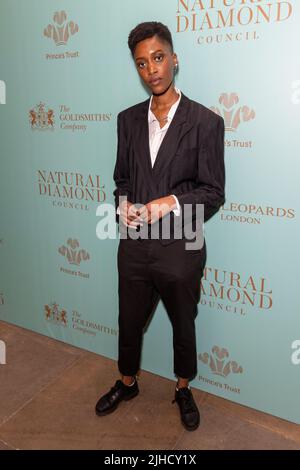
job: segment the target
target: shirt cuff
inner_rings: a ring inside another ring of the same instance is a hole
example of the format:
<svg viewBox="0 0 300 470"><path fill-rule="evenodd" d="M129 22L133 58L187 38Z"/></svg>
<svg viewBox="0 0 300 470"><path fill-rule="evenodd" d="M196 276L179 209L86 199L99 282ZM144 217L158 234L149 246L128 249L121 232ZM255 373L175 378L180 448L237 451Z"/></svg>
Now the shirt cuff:
<svg viewBox="0 0 300 470"><path fill-rule="evenodd" d="M176 202L176 208L174 209L173 210L175 216L179 216L181 212L181 208L178 200L176 196L174 195L172 195L174 198Z"/></svg>
<svg viewBox="0 0 300 470"><path fill-rule="evenodd" d="M118 205L116 212L119 216L120 214L120 209Z"/></svg>

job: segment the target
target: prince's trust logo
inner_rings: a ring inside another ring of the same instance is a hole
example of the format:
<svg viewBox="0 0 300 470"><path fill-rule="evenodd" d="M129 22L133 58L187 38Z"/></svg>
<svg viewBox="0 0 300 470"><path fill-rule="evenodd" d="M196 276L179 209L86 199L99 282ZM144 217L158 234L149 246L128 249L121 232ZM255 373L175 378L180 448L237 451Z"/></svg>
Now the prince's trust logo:
<svg viewBox="0 0 300 470"><path fill-rule="evenodd" d="M85 261L90 259L90 255L86 251L82 249L78 250L79 244L78 240L69 238L67 242L67 246L61 246L58 251L62 255L67 258L68 262L71 264L79 266L82 261Z"/></svg>
<svg viewBox="0 0 300 470"><path fill-rule="evenodd" d="M29 118L31 130L48 131L48 130L53 131L54 129L54 111L51 109L46 107L45 103L41 102L29 111Z"/></svg>
<svg viewBox="0 0 300 470"><path fill-rule="evenodd" d="M241 374L244 372L242 367L234 360L230 360L230 356L228 350L215 345L212 349L210 354L206 352L198 355L198 359L203 363L209 366L210 370L213 373L211 374L225 378L233 374ZM223 383L217 380L212 380L205 377L201 375L199 375L198 379L204 382L217 387L226 391L240 394L240 388L231 386L225 383Z"/></svg>
<svg viewBox="0 0 300 470"><path fill-rule="evenodd" d="M267 27L275 26L290 19L293 14L293 1L279 0L177 0L176 23L176 32L181 33L190 32L195 33L196 44L204 46L213 44L217 45L221 44L245 41L254 41L260 39L261 31Z"/></svg>
<svg viewBox="0 0 300 470"><path fill-rule="evenodd" d="M67 326L67 311L64 309L60 309L58 304L55 302L51 302L50 305L44 305L44 309L45 319L49 322L65 327Z"/></svg>
<svg viewBox="0 0 300 470"><path fill-rule="evenodd" d="M255 111L248 106L240 103L240 99L237 93L222 93L219 98L219 106L212 106L210 109L223 118L225 123L225 130L229 133L234 133L242 126L255 118ZM225 139L225 146L227 147L243 149L248 148L252 148L254 142L250 141L241 141L237 139Z"/></svg>
<svg viewBox="0 0 300 470"><path fill-rule="evenodd" d="M76 34L78 31L78 25L72 21L67 22L67 15L65 11L54 12L53 20L54 24L49 24L44 30L44 36L53 39L53 40L57 46L66 45L70 36Z"/></svg>
<svg viewBox="0 0 300 470"><path fill-rule="evenodd" d="M199 360L203 362L204 364L208 364L212 373L216 375L219 375L226 378L229 374L233 373L235 374L243 372L243 368L235 361L228 360L229 354L228 350L224 348L219 348L218 346L214 346L210 354L209 353L199 354Z"/></svg>
<svg viewBox="0 0 300 470"><path fill-rule="evenodd" d="M67 20L67 15L65 11L59 11L54 13L53 19L53 23L48 25L43 32L44 36L52 41L56 47L66 46L71 36L74 36L79 30L78 24L71 20L72 21ZM79 58L79 52L65 51L61 53L46 53L46 60L53 59L62 59Z"/></svg>
<svg viewBox="0 0 300 470"><path fill-rule="evenodd" d="M63 256L68 263L72 266L79 267L81 263L90 260L90 256L88 252L84 249L79 249L79 241L76 239L68 238L66 245L62 245L58 250L59 254ZM79 270L75 269L67 269L63 267L60 267L60 271L73 276L87 279L91 276L87 273L83 273Z"/></svg>
<svg viewBox="0 0 300 470"><path fill-rule="evenodd" d="M240 100L237 93L221 93L219 100L220 107L213 107L210 109L220 116L224 118L226 131L235 132L242 122L246 122L251 120L255 118L255 112L246 105L241 106L239 103Z"/></svg>

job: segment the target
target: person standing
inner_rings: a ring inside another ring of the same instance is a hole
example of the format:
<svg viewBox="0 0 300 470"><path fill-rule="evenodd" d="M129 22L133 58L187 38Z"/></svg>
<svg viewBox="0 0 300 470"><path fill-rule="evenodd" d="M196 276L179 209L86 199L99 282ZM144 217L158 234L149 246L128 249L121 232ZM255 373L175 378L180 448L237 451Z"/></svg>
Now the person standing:
<svg viewBox="0 0 300 470"><path fill-rule="evenodd" d="M187 249L187 239L185 229L202 232L202 223L197 225L197 206L204 206L204 222L213 216L224 202L225 171L224 166L224 120L202 105L188 98L174 83L178 62L177 54L173 51L172 37L168 27L159 22L144 22L136 26L129 34L128 43L139 76L152 94L150 98L123 111L118 114L118 144L114 178L116 188L114 192L117 212L117 219L124 234L124 226L127 237L121 237L118 250L119 334L118 366L121 377L109 391L99 399L96 405L96 412L100 417L115 411L122 400L131 400L140 393L136 377L139 370L144 330L159 301L162 300L171 321L173 332L174 371L177 381L174 400L178 405L182 424L189 432L197 429L200 422L200 414L189 384L197 372L197 359L195 323L200 295L200 284L206 260L206 242L193 249ZM166 219L170 225L169 236L164 236L162 228ZM182 230L180 239L175 232L179 225Z"/></svg>

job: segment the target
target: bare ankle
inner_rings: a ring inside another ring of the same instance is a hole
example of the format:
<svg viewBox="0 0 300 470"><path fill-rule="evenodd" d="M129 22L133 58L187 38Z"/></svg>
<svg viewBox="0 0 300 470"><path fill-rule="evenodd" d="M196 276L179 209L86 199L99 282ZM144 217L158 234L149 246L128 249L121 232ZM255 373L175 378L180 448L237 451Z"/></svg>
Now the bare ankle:
<svg viewBox="0 0 300 470"><path fill-rule="evenodd" d="M124 376L123 374L122 379L122 383L123 381L124 385L128 386L132 385L135 381L135 377L133 376Z"/></svg>
<svg viewBox="0 0 300 470"><path fill-rule="evenodd" d="M187 379L178 377L177 383L176 386L178 389L183 388L189 387L189 380Z"/></svg>

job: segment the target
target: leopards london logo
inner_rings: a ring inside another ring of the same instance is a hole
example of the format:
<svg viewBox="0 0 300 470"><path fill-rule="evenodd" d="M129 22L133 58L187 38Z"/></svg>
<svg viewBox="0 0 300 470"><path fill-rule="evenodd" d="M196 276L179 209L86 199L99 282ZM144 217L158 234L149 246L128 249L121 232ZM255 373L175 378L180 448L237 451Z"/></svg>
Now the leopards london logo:
<svg viewBox="0 0 300 470"><path fill-rule="evenodd" d="M241 123L247 122L255 118L255 111L246 105L241 106L239 103L240 99L237 93L221 93L219 100L220 107L211 107L210 109L220 116L224 118L226 131L234 132L237 130Z"/></svg>
<svg viewBox="0 0 300 470"><path fill-rule="evenodd" d="M67 45L69 38L77 33L79 29L78 25L73 21L67 21L67 15L65 11L54 12L53 20L54 24L49 24L44 30L44 36L48 38L53 40L56 46Z"/></svg>
<svg viewBox="0 0 300 470"><path fill-rule="evenodd" d="M82 261L86 261L90 259L90 255L89 254L86 250L82 249L78 249L79 247L79 243L77 239L73 239L69 238L67 241L67 246L63 245L58 250L58 252L68 260L69 264L75 265L79 266L80 265Z"/></svg>
<svg viewBox="0 0 300 470"><path fill-rule="evenodd" d="M29 114L29 119L30 125L32 130L47 131L47 130L54 131L54 113L53 109L46 107L45 103L39 102L34 108L30 109Z"/></svg>
<svg viewBox="0 0 300 470"><path fill-rule="evenodd" d="M60 309L58 304L55 302L51 302L50 305L44 305L44 309L45 319L50 322L65 327L67 326L67 311L64 309Z"/></svg>
<svg viewBox="0 0 300 470"><path fill-rule="evenodd" d="M210 369L213 374L221 376L226 377L231 374L238 374L243 373L243 369L236 361L232 361L228 359L229 357L229 353L227 349L218 347L219 346L213 346L211 353L199 354L199 360L205 364L209 365Z"/></svg>

